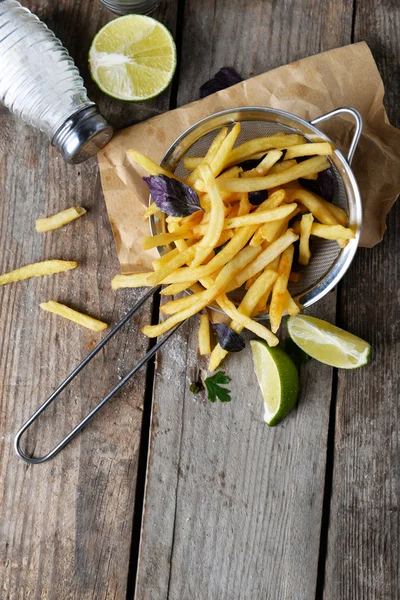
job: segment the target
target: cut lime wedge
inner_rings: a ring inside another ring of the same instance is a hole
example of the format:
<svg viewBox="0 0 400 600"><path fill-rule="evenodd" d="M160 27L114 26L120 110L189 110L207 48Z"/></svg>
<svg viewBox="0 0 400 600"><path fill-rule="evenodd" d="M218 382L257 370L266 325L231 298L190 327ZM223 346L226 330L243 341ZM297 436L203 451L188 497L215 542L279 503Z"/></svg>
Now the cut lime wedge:
<svg viewBox="0 0 400 600"><path fill-rule="evenodd" d="M288 319L288 328L289 334L293 341L305 352L313 358L321 362L334 367L346 369L352 369L360 367L368 363L371 352L371 346L365 341L360 338L341 329L321 319L303 315L299 315Z"/></svg>
<svg viewBox="0 0 400 600"><path fill-rule="evenodd" d="M265 415L264 420L270 426L274 426L285 416L290 412L295 405L299 390L299 376L295 365L289 356L279 347L269 347L264 341L258 340L254 340L250 342L252 348L254 367L255 371L265 404Z"/></svg>
<svg viewBox="0 0 400 600"><path fill-rule="evenodd" d="M165 26L151 17L140 15L127 15L111 21L96 34L89 51L89 65L92 77L103 92L117 99L134 102L148 100L157 96L168 87L173 77L176 66L176 48L172 35Z"/></svg>

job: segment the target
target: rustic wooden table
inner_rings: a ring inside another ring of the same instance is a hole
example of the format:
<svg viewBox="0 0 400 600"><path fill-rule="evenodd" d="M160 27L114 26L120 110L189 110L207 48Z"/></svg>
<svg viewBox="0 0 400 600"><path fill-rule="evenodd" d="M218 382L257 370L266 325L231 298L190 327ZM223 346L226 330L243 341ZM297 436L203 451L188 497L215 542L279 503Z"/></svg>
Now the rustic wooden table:
<svg viewBox="0 0 400 600"><path fill-rule="evenodd" d="M31 467L18 460L12 446L16 430L60 381L96 343L99 337L39 311L39 303L52 297L115 323L142 292L111 293L110 280L118 266L95 159L77 167L67 166L41 136L0 108L0 272L43 258L79 259L81 267L68 275L32 280L0 289L0 599L133 599L136 579L139 600L228 600L393 599L400 598L399 569L399 353L398 259L400 251L399 206L390 212L385 240L372 250L361 249L343 282L312 311L369 340L375 350L371 365L356 372L339 372L312 362L301 371L303 393L297 409L277 429L269 430L262 424L262 408L249 353L229 360L226 367L235 384L234 403L216 406L188 393L188 382L197 362L193 325L185 325L152 366L137 377L62 454L48 464ZM36 0L25 3L57 33L77 62L93 99L118 128L198 98L199 86L223 65L231 65L246 77L315 53L363 39L370 44L386 85L386 108L393 123L399 125L400 7L397 1L241 0L163 0L154 15L174 32L178 48L178 69L172 88L152 103L135 106L115 102L102 95L88 76L87 55L91 37L112 15L95 0ZM147 343L137 330L153 316L150 304L100 356L27 438L28 451L39 453L50 448L104 393L146 349ZM89 214L77 225L44 236L34 233L34 219L73 204L87 206ZM151 443L142 540L139 546L150 419Z"/></svg>

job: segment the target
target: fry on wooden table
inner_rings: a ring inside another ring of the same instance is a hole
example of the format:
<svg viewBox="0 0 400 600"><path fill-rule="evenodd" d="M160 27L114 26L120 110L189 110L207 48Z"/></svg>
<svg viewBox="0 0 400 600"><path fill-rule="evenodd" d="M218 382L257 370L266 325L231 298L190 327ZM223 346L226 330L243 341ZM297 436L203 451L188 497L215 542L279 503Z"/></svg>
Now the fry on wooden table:
<svg viewBox="0 0 400 600"><path fill-rule="evenodd" d="M46 232L58 229L71 222L86 214L86 210L82 207L78 206L74 206L64 210L49 217L36 219L35 225L37 232Z"/></svg>
<svg viewBox="0 0 400 600"><path fill-rule="evenodd" d="M46 260L21 267L10 272L0 275L0 286L19 281L25 280L33 277L37 277L59 273L73 269L77 267L78 263L74 261L54 260Z"/></svg>
<svg viewBox="0 0 400 600"><path fill-rule="evenodd" d="M40 308L46 311L65 318L93 331L99 332L107 328L108 324L90 316L75 310L65 305L52 300L40 304Z"/></svg>
<svg viewBox="0 0 400 600"><path fill-rule="evenodd" d="M209 318L207 313L200 314L200 321L198 333L198 339L199 355L206 355L211 353L211 344L210 323Z"/></svg>

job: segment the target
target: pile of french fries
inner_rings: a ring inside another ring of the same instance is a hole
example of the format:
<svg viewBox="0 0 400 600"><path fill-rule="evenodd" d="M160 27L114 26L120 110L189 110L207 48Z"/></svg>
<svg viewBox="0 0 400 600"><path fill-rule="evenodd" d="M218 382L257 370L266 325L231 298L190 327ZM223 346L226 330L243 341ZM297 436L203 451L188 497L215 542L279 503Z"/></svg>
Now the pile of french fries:
<svg viewBox="0 0 400 600"><path fill-rule="evenodd" d="M161 310L168 318L156 325L146 325L142 332L149 337L158 337L178 324L213 304L219 306L231 320L230 327L238 333L245 327L272 346L278 344L277 332L284 314L295 315L301 310L288 291L288 280L299 281L300 274L293 271L294 243L299 240L299 263L307 266L311 258L309 242L311 236L337 240L341 248L356 234L347 226L348 218L345 211L302 187L298 178L317 179L319 173L331 166L327 158L334 150L329 142L308 143L301 135L284 133L250 140L234 147L240 131L240 124L235 124L230 131L225 126L217 134L204 157L186 157L183 165L190 173L185 181L167 171L139 152L128 149L128 155L151 175L164 175L182 181L197 191L202 209L186 217L165 216L168 232L144 238L143 248L148 249L174 243L171 250L153 262L154 272L116 276L112 282L112 288L165 285L160 294L173 295L189 289L192 294L162 304ZM209 370L215 370L228 352L217 344L211 351L210 330L207 316L202 314L199 335L200 353L210 353ZM268 197L256 207L250 203L249 193L268 189ZM242 286L246 289L239 307L235 305L226 294ZM261 159L256 168L245 170L239 164L254 158ZM271 330L253 318L269 312ZM146 213L146 218L160 210L153 202ZM295 158L311 156L298 163Z"/></svg>

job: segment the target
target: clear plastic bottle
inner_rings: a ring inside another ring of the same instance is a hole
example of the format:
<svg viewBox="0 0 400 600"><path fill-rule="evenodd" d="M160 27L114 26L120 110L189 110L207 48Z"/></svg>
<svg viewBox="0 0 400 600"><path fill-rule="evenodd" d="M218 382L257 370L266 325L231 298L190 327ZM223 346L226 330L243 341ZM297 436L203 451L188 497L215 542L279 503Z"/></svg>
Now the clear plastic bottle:
<svg viewBox="0 0 400 600"><path fill-rule="evenodd" d="M132 14L148 14L152 12L159 4L161 0L100 0L108 9L114 13L119 15Z"/></svg>
<svg viewBox="0 0 400 600"><path fill-rule="evenodd" d="M73 60L51 30L32 13L15 0L1 0L0 5L0 101L27 123L46 133L54 146L60 151L68 162L79 163L93 155L108 142L113 133L112 128L100 114L95 105L88 97L83 81Z"/></svg>

